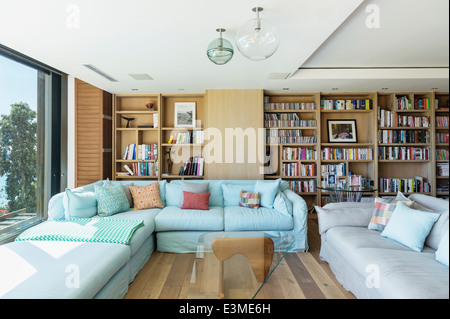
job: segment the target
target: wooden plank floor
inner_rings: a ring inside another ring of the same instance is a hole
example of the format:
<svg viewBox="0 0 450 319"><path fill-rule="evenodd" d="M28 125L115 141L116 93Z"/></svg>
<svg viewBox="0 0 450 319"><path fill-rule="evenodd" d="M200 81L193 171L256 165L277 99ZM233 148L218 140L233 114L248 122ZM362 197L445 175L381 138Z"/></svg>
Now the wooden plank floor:
<svg viewBox="0 0 450 319"><path fill-rule="evenodd" d="M354 299L353 295L342 287L335 278L327 263L320 260L319 256L320 246L320 239L316 214L308 214L308 231L309 251L305 253L291 253L286 255L285 259L281 262L257 297L261 299ZM148 261L137 275L134 281L130 286L125 299L184 299L187 295L192 268L195 258L195 254L178 254L154 252Z"/></svg>

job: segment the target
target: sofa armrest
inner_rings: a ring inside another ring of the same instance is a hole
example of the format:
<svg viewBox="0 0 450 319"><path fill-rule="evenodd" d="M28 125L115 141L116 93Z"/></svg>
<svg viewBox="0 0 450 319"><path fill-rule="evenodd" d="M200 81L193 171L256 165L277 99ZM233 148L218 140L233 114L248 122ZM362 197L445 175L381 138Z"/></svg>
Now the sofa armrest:
<svg viewBox="0 0 450 319"><path fill-rule="evenodd" d="M286 196L293 204L293 217L294 225L293 234L296 240L292 248L294 252L295 251L308 251L307 232L307 228L308 208L306 203L304 199L300 196L294 192L289 189L282 191Z"/></svg>
<svg viewBox="0 0 450 319"><path fill-rule="evenodd" d="M319 232L321 235L333 227L349 226L362 227L366 227L369 225L374 209L373 202L372 205L364 203L351 203L355 205L345 205L349 203L338 203L342 205L333 204L331 207L327 205L324 207L315 206L315 209L318 214Z"/></svg>

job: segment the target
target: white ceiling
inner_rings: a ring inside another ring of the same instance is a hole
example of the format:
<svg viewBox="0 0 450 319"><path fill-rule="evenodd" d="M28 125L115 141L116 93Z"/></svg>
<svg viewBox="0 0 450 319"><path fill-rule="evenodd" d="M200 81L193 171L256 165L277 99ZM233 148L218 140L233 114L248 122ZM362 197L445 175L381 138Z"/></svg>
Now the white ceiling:
<svg viewBox="0 0 450 319"><path fill-rule="evenodd" d="M378 91L384 88L395 91L411 90L426 91L437 88L441 91L448 91L449 43L449 0L315 0L226 0L172 0L158 1L130 0L126 1L106 0L0 0L0 43L60 70L112 93L200 93L207 89L241 89L260 88L272 91L282 91L284 87L296 92L329 91L334 88L344 91ZM270 59L257 62L248 60L237 51L234 39L239 26L255 16L251 9L256 6L264 7L261 17L271 21L278 29L281 36L280 48ZM225 28L224 37L230 40L235 48L235 55L228 64L219 67L208 60L205 52L209 43L219 35L214 29ZM369 14L365 9L370 3L380 7L380 28L374 29L367 28L365 22ZM84 63L90 63L119 81L111 82L84 67ZM148 73L154 81L137 81L128 75L133 73ZM293 75L285 80L268 79L272 73L285 73ZM353 68L379 68L375 71L363 71ZM399 67L420 69L390 69Z"/></svg>

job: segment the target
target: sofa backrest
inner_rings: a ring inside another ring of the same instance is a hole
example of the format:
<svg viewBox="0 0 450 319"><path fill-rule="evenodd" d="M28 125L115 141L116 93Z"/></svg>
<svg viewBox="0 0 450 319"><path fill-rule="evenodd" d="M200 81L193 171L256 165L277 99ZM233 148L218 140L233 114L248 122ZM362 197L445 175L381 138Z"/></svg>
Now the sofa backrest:
<svg viewBox="0 0 450 319"><path fill-rule="evenodd" d="M257 180L189 180L188 183L199 183L210 182L208 190L211 194L209 202L209 206L233 206L238 205L236 201L236 193L239 197L239 193L242 188L248 191L253 191ZM158 181L161 200L164 206L179 206L181 201L182 188L181 187L181 180L173 180L169 182L164 181ZM52 196L49 202L48 209L48 218L57 219L64 219L64 211L63 200L65 192ZM116 184L132 184L135 186L144 186L154 182L147 180L118 180L108 181L109 183ZM102 185L106 181L101 180L93 183L73 189L72 192L95 192L95 185ZM289 184L285 181L280 181L279 190L282 191L289 189ZM225 188L225 194L223 191Z"/></svg>

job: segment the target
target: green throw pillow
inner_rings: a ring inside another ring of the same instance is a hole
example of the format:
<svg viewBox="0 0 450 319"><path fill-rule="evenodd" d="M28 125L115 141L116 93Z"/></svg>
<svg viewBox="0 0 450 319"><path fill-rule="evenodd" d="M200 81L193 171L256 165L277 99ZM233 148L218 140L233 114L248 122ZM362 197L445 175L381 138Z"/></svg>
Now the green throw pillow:
<svg viewBox="0 0 450 319"><path fill-rule="evenodd" d="M97 213L100 217L104 217L109 216L122 212L130 210L130 205L122 185L113 185L115 186L107 187L95 186L95 193L97 200Z"/></svg>

